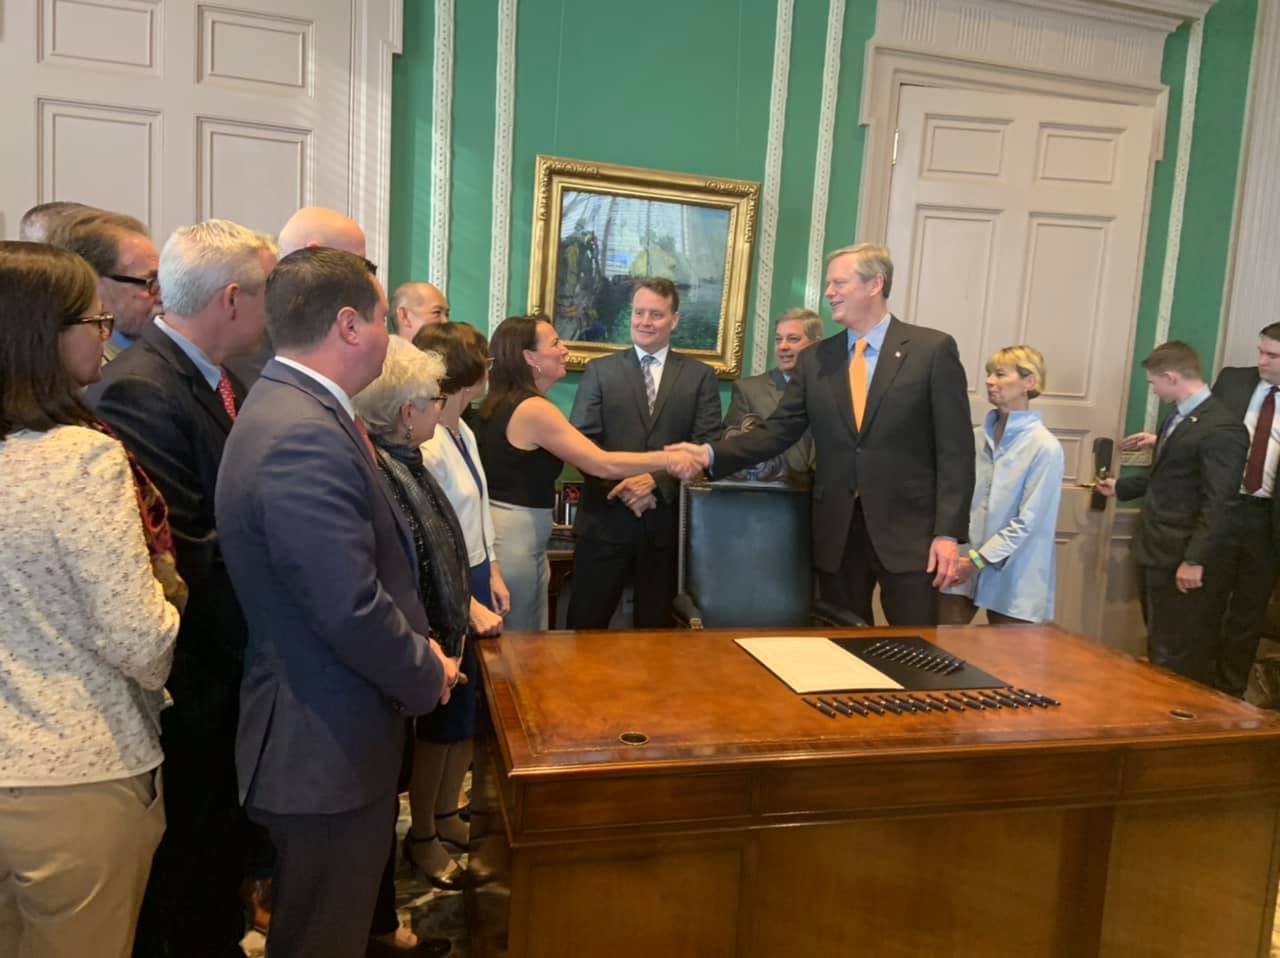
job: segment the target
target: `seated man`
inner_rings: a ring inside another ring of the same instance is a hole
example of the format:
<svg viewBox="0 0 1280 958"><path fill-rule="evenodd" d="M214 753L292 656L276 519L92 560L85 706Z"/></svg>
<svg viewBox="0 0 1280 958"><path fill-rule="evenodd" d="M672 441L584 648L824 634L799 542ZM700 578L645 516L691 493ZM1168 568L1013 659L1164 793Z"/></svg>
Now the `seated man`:
<svg viewBox="0 0 1280 958"><path fill-rule="evenodd" d="M822 339L823 326L819 315L805 308L793 308L781 314L775 323L774 350L777 366L768 372L738 380L733 384L730 404L723 423L726 429L740 425L747 414L767 419L777 407L786 385L792 379L800 352ZM807 430L801 439L785 451L783 458L787 471L810 482L815 469L816 462L812 432Z"/></svg>

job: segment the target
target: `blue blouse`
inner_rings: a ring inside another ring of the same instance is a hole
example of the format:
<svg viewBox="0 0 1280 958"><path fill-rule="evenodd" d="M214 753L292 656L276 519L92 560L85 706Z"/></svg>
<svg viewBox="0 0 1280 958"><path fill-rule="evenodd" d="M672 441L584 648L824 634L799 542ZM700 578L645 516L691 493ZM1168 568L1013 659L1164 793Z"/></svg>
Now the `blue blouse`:
<svg viewBox="0 0 1280 958"><path fill-rule="evenodd" d="M1064 456L1060 443L1042 422L1039 414L1031 411L1010 412L999 447L995 447L994 432L998 412L992 409L975 435L976 479L970 517L970 541L989 564L967 583L946 591L968 594L979 607L1033 622L1051 621L1054 611L1056 556L1055 534L1064 470Z"/></svg>

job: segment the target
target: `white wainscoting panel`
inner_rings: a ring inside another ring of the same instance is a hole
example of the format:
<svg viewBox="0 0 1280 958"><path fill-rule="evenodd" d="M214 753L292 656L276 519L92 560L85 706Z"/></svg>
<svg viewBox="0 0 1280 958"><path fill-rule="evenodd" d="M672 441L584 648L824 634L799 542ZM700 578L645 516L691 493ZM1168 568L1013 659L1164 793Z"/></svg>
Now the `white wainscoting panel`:
<svg viewBox="0 0 1280 958"><path fill-rule="evenodd" d="M294 94L312 92L314 37L314 23L308 20L202 5L199 10L198 38L200 54L198 77L201 82L243 87L258 92L272 92Z"/></svg>
<svg viewBox="0 0 1280 958"><path fill-rule="evenodd" d="M41 61L97 70L104 69L125 72L155 74L160 70L163 7L158 0L39 0L38 57Z"/></svg>
<svg viewBox="0 0 1280 958"><path fill-rule="evenodd" d="M42 98L37 100L37 146L38 194L41 202L63 197L74 197L80 201L133 215L152 228L158 220L160 187L161 114L157 111Z"/></svg>
<svg viewBox="0 0 1280 958"><path fill-rule="evenodd" d="M214 217L229 219L264 231L275 232L298 208L309 205L312 192L312 134L309 130L196 117L199 143L198 168L199 197L198 220Z"/></svg>

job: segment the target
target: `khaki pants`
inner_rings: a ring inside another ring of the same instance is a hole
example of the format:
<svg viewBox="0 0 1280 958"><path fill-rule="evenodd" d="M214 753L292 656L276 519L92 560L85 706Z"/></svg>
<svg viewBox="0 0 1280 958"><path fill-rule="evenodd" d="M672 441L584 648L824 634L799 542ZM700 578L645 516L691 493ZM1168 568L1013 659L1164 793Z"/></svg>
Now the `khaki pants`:
<svg viewBox="0 0 1280 958"><path fill-rule="evenodd" d="M165 827L159 770L129 778L77 786L0 788L0 957L15 958L126 958L131 952L137 917L154 853Z"/></svg>

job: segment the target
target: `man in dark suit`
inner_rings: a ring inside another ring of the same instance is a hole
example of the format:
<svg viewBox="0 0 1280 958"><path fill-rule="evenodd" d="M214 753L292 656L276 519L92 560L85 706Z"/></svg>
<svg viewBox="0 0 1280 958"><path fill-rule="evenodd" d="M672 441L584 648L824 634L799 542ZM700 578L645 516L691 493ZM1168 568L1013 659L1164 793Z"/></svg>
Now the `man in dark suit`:
<svg viewBox="0 0 1280 958"><path fill-rule="evenodd" d="M730 404L724 420L725 429L737 426L750 414L766 420L778 406L786 385L793 375L801 351L821 341L823 328L819 315L802 307L785 311L776 321L774 337L775 368L759 375L740 379L733 383ZM784 464L791 474L810 481L817 465L812 435L808 432L784 453Z"/></svg>
<svg viewBox="0 0 1280 958"><path fill-rule="evenodd" d="M894 268L887 249L871 244L859 244L829 253L826 292L834 320L847 329L802 352L776 411L759 430L693 450L716 477L781 453L811 428L818 466L813 487L813 558L823 599L871 621L873 590L878 583L885 615L893 625L928 625L937 622L936 589L954 580L961 542L966 542L975 468L966 381L954 338L942 332L901 322L887 310Z"/></svg>
<svg viewBox="0 0 1280 958"><path fill-rule="evenodd" d="M267 236L226 221L213 220L174 232L159 260L159 275L171 292L167 314L142 329L135 345L109 364L87 397L156 484L168 505L178 570L190 590L167 687L175 704L161 713L166 830L154 858L141 911L134 951L137 958L178 954L193 958L239 956L243 931L238 893L247 825L235 789L234 743L246 632L244 619L223 560L214 511L216 479L225 443L245 391L222 367L231 356L251 354L264 334L266 279L276 262L274 242Z"/></svg>
<svg viewBox="0 0 1280 958"><path fill-rule="evenodd" d="M1220 552L1226 530L1225 507L1236 496L1248 447L1248 435L1241 422L1205 385L1198 355L1184 342L1172 341L1158 347L1142 362L1150 388L1160 400L1177 404L1156 433L1127 436L1121 448L1153 447L1153 464L1148 475L1103 480L1096 485L1099 492L1123 500L1145 497L1132 547L1141 572L1150 662L1207 685L1213 685L1220 630L1220 604L1215 599L1223 572Z"/></svg>
<svg viewBox="0 0 1280 958"><path fill-rule="evenodd" d="M1243 478L1237 494L1228 505L1222 557L1222 603L1225 613L1215 679L1217 689L1236 696L1243 696L1254 660L1268 604L1280 573L1280 497L1276 496L1276 471L1280 448L1280 420L1274 415L1280 384L1280 323L1272 323L1260 331L1256 366L1223 368L1212 390L1249 432L1250 444Z"/></svg>
<svg viewBox="0 0 1280 958"><path fill-rule="evenodd" d="M274 908L267 947L273 958L349 958L364 951L392 825L390 818L405 741L405 717L434 709L458 678L456 667L427 636L428 624L419 597L418 567L411 533L379 477L371 444L349 401L378 375L387 349L387 297L362 257L328 248L309 248L281 259L266 286L267 325L277 352L248 396L226 445L216 493L216 516L227 565L249 628L236 750L239 789L250 818L266 826L277 851Z"/></svg>
<svg viewBox="0 0 1280 958"><path fill-rule="evenodd" d="M606 451L657 451L672 443L708 441L720 432L721 411L715 374L708 365L670 350L670 339L679 322L679 295L673 283L660 277L641 280L634 290L631 323L633 347L589 362L578 387L571 416L572 424ZM676 594L678 481L668 474L643 474L615 483L586 476L576 521L573 587L568 613L569 628L607 628L629 576L633 577L636 627L665 627L671 623L671 604Z"/></svg>

